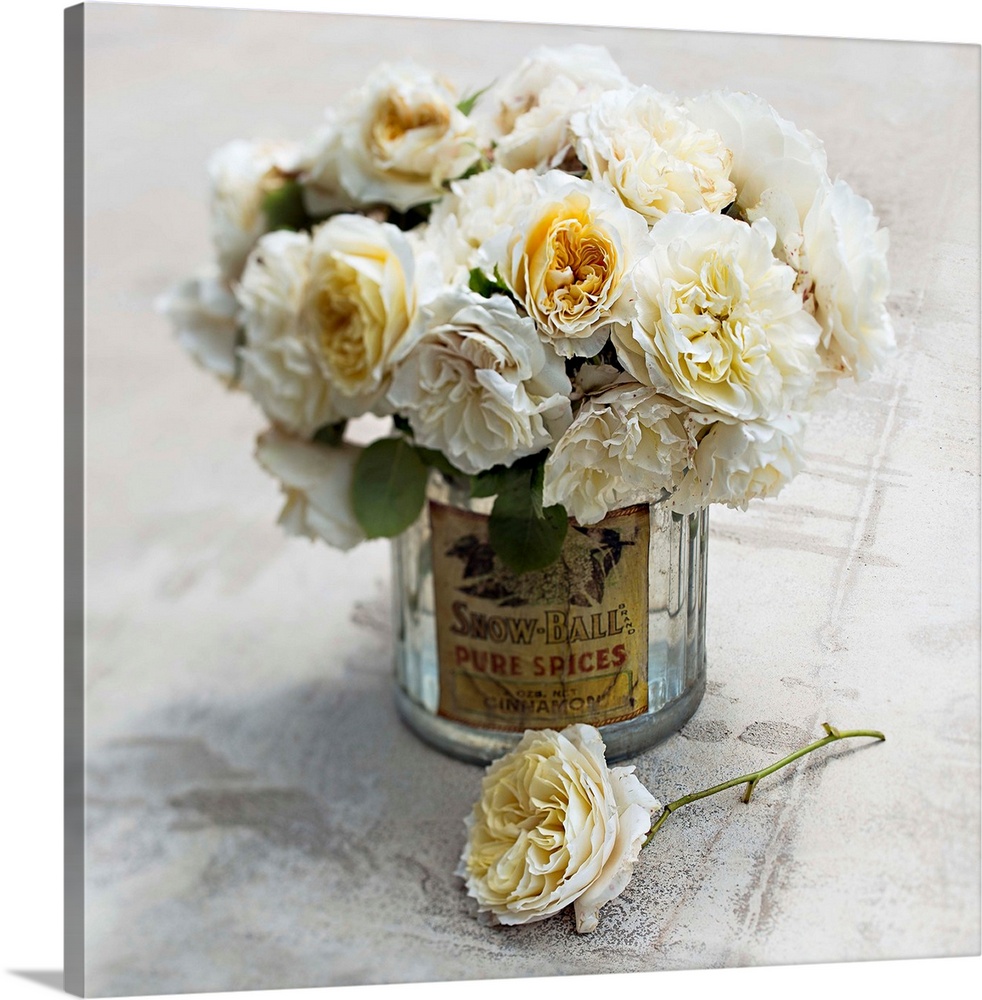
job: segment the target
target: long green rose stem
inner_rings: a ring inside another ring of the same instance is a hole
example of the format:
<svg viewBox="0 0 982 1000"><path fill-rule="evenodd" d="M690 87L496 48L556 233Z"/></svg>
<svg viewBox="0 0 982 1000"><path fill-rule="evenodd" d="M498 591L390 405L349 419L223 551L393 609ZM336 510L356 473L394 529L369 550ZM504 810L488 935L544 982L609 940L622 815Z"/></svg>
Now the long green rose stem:
<svg viewBox="0 0 982 1000"><path fill-rule="evenodd" d="M671 813L685 805L733 787L746 783L747 787L742 800L747 804L750 800L754 789L759 781L797 759L817 749L839 740L855 737L868 737L882 742L886 738L883 733L872 730L862 730L840 731L828 723L822 723L827 736L805 746L763 769L737 777L703 790L686 795L666 805L653 824L642 845L646 846Z"/></svg>

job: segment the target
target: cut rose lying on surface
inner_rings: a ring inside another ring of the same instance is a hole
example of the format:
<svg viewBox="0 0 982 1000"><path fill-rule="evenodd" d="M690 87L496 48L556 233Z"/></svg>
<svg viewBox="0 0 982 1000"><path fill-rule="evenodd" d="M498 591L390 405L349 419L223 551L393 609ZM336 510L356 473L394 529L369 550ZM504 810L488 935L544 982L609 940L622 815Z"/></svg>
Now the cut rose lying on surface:
<svg viewBox="0 0 982 1000"><path fill-rule="evenodd" d="M519 924L543 919L573 903L578 933L591 932L597 925L599 908L626 888L654 812L661 807L633 775L633 767L607 769L600 731L585 725L572 725L560 733L551 730L527 731L515 751L490 766L484 779L482 796L469 820L469 840L459 871L482 911L491 912L500 924Z"/></svg>
<svg viewBox="0 0 982 1000"><path fill-rule="evenodd" d="M749 802L758 781L802 756L838 740L854 737L886 738L875 730L840 731L825 722L825 736L762 769L685 796L662 807L637 779L634 766L608 768L601 733L594 727L577 723L561 731L528 729L515 749L488 766L483 780L481 795L467 821L467 842L457 870L480 913L489 915L492 923L510 926L540 921L573 904L577 933L590 933L598 927L600 908L624 892L641 851L672 812L699 799L742 784L748 785L742 801Z"/></svg>

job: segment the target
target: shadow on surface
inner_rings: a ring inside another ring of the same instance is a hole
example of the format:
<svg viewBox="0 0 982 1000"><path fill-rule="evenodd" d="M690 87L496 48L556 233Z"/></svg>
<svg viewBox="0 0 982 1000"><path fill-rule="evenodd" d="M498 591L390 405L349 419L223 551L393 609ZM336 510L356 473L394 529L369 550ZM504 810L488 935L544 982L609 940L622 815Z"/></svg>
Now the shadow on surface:
<svg viewBox="0 0 982 1000"><path fill-rule="evenodd" d="M54 989L60 992L64 992L64 973L62 969L50 970L29 970L9 969L9 973Z"/></svg>
<svg viewBox="0 0 982 1000"><path fill-rule="evenodd" d="M420 742L397 718L386 654L366 648L355 662L326 669L319 679L288 679L282 684L213 692L163 703L89 751L87 762L89 846L97 860L90 869L86 986L94 995L109 996L297 988L429 980L465 974L466 963L446 968L418 942L438 937L447 926L465 923L468 938L480 939L487 931L462 919L469 912L461 881L455 874L464 826L480 776L479 768L447 758ZM386 961L358 944L380 927L388 928ZM400 914L407 927L395 930L392 913Z"/></svg>

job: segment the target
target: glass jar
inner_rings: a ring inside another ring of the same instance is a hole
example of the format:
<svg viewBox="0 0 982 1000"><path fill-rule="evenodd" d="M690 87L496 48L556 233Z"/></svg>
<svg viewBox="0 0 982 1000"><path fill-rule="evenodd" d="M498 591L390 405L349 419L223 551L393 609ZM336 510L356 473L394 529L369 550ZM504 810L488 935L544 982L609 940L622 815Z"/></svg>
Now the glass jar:
<svg viewBox="0 0 982 1000"><path fill-rule="evenodd" d="M546 570L516 575L498 561L487 540L487 520L494 499L476 498L434 473L428 488L427 503L418 521L393 542L393 588L397 705L402 718L419 737L439 750L468 762L487 763L514 747L525 728L560 728L577 721L599 726L611 761L637 754L678 731L697 709L705 688L705 621L708 512L682 516L654 503L617 510L596 526L582 527L571 521L560 559Z"/></svg>

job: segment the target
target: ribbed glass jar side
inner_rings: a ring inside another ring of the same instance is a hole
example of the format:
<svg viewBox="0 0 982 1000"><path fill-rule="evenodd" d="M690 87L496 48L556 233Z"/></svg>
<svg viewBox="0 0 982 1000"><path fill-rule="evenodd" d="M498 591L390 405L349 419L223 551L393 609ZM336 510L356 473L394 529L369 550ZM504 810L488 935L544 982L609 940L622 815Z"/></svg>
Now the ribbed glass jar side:
<svg viewBox="0 0 982 1000"><path fill-rule="evenodd" d="M695 711L704 692L706 663L705 628L708 512L680 516L658 505L648 506L647 599L647 705L633 718L599 725L611 761L639 753L675 733ZM392 578L396 695L400 715L414 732L437 749L463 760L486 764L516 745L522 734L466 722L445 715L445 698L441 700L441 672L438 650L436 594L431 522L428 506L415 524L392 542L393 569ZM486 517L490 513L493 499L474 499L436 475L428 488L429 501ZM594 615L594 627L623 631L613 620ZM548 721L549 728L560 728L563 722ZM581 617L589 624L591 607ZM585 721L573 714L567 722Z"/></svg>

